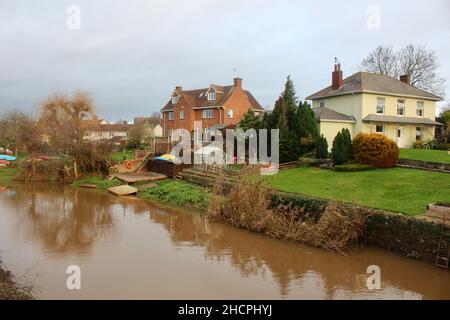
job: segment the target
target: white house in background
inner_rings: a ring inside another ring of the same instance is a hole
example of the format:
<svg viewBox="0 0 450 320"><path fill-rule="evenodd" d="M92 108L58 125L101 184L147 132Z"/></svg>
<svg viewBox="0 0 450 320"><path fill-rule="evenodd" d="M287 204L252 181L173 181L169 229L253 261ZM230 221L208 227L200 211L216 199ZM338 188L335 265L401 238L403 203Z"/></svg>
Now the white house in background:
<svg viewBox="0 0 450 320"><path fill-rule="evenodd" d="M129 124L117 124L103 123L98 120L84 120L83 123L83 138L87 141L96 142L100 141L113 140L120 140L120 138L125 139L128 137L128 131L134 126Z"/></svg>
<svg viewBox="0 0 450 320"><path fill-rule="evenodd" d="M402 148L411 148L415 142L425 142L434 139L435 127L443 125L435 121L436 102L443 99L431 93L412 86L408 74L397 79L384 75L365 72L358 72L343 80L341 65L336 63L332 76L331 85L309 96L306 100L312 100L313 110L319 125L320 133L326 137L330 148L334 138L340 129L347 128L354 137L359 133L376 133L383 134L393 140Z"/></svg>
<svg viewBox="0 0 450 320"><path fill-rule="evenodd" d="M148 131L149 136L154 137L162 137L163 135L163 129L161 125L161 119L156 117L135 117L134 120L134 124L137 125L144 125L148 127L149 133Z"/></svg>

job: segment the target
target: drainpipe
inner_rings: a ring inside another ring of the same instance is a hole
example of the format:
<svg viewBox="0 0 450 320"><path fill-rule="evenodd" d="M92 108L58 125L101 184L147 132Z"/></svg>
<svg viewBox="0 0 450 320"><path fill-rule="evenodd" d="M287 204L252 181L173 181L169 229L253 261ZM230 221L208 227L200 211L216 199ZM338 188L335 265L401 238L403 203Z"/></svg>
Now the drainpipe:
<svg viewBox="0 0 450 320"><path fill-rule="evenodd" d="M358 125L357 120L358 122L357 113L357 98L355 93L353 91L352 94L354 97L354 116L356 121L355 122L355 127ZM355 136L355 130L356 128L354 128L353 136L354 134ZM362 123L361 124L361 132L362 130ZM361 117L362 118L362 114ZM362 119L360 120L362 121Z"/></svg>

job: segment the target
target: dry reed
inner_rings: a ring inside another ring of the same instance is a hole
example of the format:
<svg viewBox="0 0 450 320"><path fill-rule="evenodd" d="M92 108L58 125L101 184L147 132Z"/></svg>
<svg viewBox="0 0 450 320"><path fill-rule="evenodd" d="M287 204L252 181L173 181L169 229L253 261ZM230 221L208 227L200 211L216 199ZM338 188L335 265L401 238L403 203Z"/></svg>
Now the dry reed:
<svg viewBox="0 0 450 320"><path fill-rule="evenodd" d="M345 249L358 246L362 238L366 216L354 207L331 203L325 206L319 216L315 213L308 212L308 208L292 206L292 204L272 206L271 199L274 193L268 181L255 170L249 168L239 177L239 181L226 193L223 187L224 177L219 177L213 187L213 193L208 211L208 217L213 221L221 221L229 223L237 227L244 228L276 238L287 240L296 241L335 252L344 254Z"/></svg>

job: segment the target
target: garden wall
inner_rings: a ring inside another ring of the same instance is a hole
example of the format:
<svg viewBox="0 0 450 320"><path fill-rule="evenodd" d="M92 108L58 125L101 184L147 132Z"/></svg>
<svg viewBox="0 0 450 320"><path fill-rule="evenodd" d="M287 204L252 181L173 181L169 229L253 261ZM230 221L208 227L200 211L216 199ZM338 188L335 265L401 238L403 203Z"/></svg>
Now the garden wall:
<svg viewBox="0 0 450 320"><path fill-rule="evenodd" d="M417 168L426 169L439 170L443 172L447 172L450 173L450 164L431 162L422 161L418 160L406 159L399 159L398 161L398 165L403 166L413 167Z"/></svg>
<svg viewBox="0 0 450 320"><path fill-rule="evenodd" d="M390 250L412 258L416 258L435 263L438 245L441 234L442 222L429 220L422 217L410 217L398 214L380 211L376 211L368 215L365 225L365 238L366 243ZM444 240L450 242L450 234L447 232L444 236Z"/></svg>

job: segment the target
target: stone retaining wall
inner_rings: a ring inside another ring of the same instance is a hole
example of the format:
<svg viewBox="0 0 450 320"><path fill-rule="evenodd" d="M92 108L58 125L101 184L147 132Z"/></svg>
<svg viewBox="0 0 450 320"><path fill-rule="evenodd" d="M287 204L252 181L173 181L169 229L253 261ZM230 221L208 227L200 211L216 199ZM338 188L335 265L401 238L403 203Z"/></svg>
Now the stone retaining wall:
<svg viewBox="0 0 450 320"><path fill-rule="evenodd" d="M450 164L431 162L408 159L399 159L398 164L399 165L413 167L424 169L430 169L434 170L447 171L450 173Z"/></svg>

